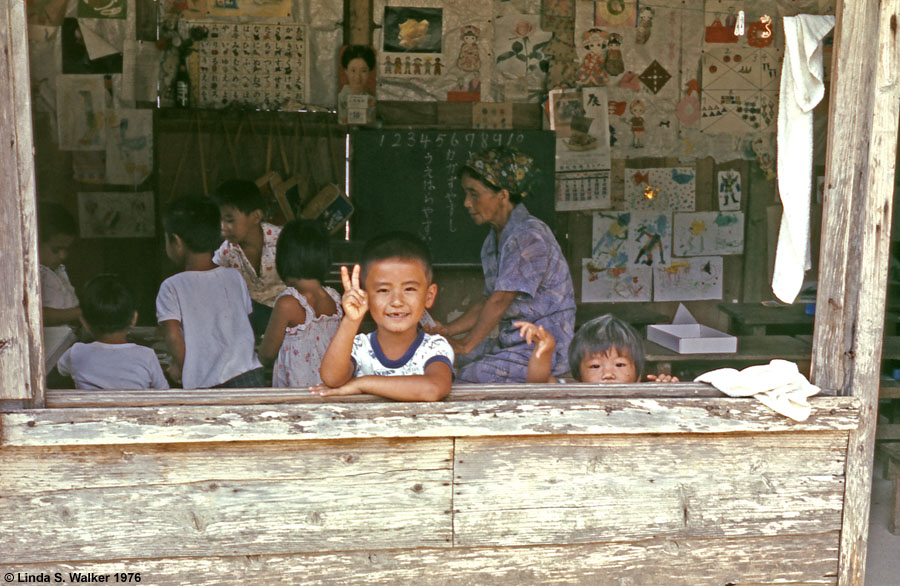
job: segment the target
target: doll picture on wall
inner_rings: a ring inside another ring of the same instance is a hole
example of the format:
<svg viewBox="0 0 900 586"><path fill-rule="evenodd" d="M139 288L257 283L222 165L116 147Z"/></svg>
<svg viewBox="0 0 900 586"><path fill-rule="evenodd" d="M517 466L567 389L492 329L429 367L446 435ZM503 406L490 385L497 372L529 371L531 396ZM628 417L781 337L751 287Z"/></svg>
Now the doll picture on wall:
<svg viewBox="0 0 900 586"><path fill-rule="evenodd" d="M375 123L375 70L376 58L375 51L372 47L364 45L347 45L342 48L340 58L338 104L338 119L341 124L356 124L360 125L371 124Z"/></svg>

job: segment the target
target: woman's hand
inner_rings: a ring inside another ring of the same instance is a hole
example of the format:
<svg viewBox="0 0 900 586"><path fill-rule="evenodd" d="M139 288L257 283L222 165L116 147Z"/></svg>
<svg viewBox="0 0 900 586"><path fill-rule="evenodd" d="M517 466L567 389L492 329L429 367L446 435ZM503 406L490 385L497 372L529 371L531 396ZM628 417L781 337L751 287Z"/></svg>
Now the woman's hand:
<svg viewBox="0 0 900 586"><path fill-rule="evenodd" d="M368 310L368 301L367 294L360 286L360 265L356 264L353 268L352 275L350 275L346 266L341 266L341 279L344 290L341 301L343 310L346 318L358 322L362 320Z"/></svg>
<svg viewBox="0 0 900 586"><path fill-rule="evenodd" d="M433 320L433 325L428 326L424 328L425 332L431 335L439 335L445 338L450 342L450 335L449 330L447 326L441 323L436 320Z"/></svg>

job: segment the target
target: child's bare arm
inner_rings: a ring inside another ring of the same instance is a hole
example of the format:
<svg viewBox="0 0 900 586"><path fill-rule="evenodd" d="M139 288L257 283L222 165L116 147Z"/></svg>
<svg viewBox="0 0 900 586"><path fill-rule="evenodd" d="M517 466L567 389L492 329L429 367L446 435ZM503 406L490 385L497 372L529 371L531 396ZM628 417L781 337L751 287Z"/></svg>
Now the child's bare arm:
<svg viewBox="0 0 900 586"><path fill-rule="evenodd" d="M344 292L342 299L342 307L344 311L344 315L335 334L330 343L323 358L320 373L323 383L329 387L340 387L350 380L353 374L353 364L351 358L354 339L361 323L368 309L367 293L359 286L360 265L355 265L351 276L348 271L346 266L341 266L341 276Z"/></svg>
<svg viewBox="0 0 900 586"><path fill-rule="evenodd" d="M306 312L296 299L290 296L283 296L276 301L259 350L259 360L266 365L272 365L277 358L284 339L286 328L291 324L301 324L305 322Z"/></svg>
<svg viewBox="0 0 900 586"><path fill-rule="evenodd" d="M185 359L186 351L185 343L183 335L181 331L181 323L177 320L166 320L159 323L163 327L166 346L171 357L171 361L168 370L169 375L173 381L180 382Z"/></svg>
<svg viewBox="0 0 900 586"><path fill-rule="evenodd" d="M545 383L551 381L552 367L552 359L556 346L554 337L542 327L526 321L517 321L512 324L520 330L520 337L525 338L527 344L534 346L529 361L526 379L527 383Z"/></svg>
<svg viewBox="0 0 900 586"><path fill-rule="evenodd" d="M360 394L371 394L399 401L436 401L444 398L450 391L452 380L452 370L446 363L435 361L427 366L423 375L388 376L369 375L351 379L345 384L337 388L330 388L324 385L313 387L312 391L324 397Z"/></svg>
<svg viewBox="0 0 900 586"><path fill-rule="evenodd" d="M42 307L43 321L43 326L51 326L71 324L77 324L81 316L81 310L79 306L63 309Z"/></svg>

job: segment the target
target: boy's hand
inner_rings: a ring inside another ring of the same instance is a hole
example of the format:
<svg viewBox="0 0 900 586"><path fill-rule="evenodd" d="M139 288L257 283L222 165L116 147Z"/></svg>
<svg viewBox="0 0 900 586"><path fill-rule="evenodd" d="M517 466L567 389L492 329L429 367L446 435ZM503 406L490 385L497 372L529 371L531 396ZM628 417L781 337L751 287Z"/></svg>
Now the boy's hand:
<svg viewBox="0 0 900 586"><path fill-rule="evenodd" d="M671 383L680 382L678 378L670 374L662 373L654 375L649 373L646 377L648 381L663 383Z"/></svg>
<svg viewBox="0 0 900 586"><path fill-rule="evenodd" d="M313 393L323 397L334 396L340 396L362 394L362 391L353 383L358 379L352 379L345 384L336 388L331 388L324 384L321 384L310 387L310 391Z"/></svg>
<svg viewBox="0 0 900 586"><path fill-rule="evenodd" d="M181 377L182 375L180 367L175 360L171 360L167 370L168 375L173 382L177 383L181 383Z"/></svg>
<svg viewBox="0 0 900 586"><path fill-rule="evenodd" d="M359 322L363 319L368 309L368 303L367 294L360 286L359 278L360 272L360 265L356 264L353 268L352 276L350 275L346 266L341 266L341 279L344 291L341 301L343 310L346 317L351 320Z"/></svg>
<svg viewBox="0 0 900 586"><path fill-rule="evenodd" d="M532 354L536 358L542 358L546 354L552 354L555 349L555 338L541 326L525 321L517 321L512 324L520 330L520 337L525 338L526 342L529 345L536 344Z"/></svg>

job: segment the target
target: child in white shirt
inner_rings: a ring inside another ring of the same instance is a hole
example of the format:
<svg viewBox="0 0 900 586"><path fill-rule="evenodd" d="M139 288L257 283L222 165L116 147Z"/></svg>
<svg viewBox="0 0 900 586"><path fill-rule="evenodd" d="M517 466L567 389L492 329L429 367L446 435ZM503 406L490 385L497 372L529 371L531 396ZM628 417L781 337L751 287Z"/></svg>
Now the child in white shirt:
<svg viewBox="0 0 900 586"><path fill-rule="evenodd" d="M330 267L329 235L320 224L312 220L297 219L286 223L279 236L275 261L278 273L288 287L277 299L260 348L260 359L267 365L274 361L273 387L308 387L322 382L319 371L325 352L343 316L339 295L333 288L322 286Z"/></svg>
<svg viewBox="0 0 900 586"><path fill-rule="evenodd" d="M267 386L262 367L255 353L255 340L248 316L251 310L250 297L242 276L236 269L217 266L211 259L220 242L219 209L210 199L202 197L186 197L175 201L163 214L167 256L184 270L166 279L160 287L156 303L158 320L165 330L165 339L172 358L169 373L173 380L182 382L183 388L202 388L219 387L242 388Z"/></svg>
<svg viewBox="0 0 900 586"><path fill-rule="evenodd" d="M76 343L63 354L56 365L61 375L72 377L77 389L169 389L154 349L127 342L127 331L136 323L137 315L133 293L128 286L114 275L99 275L86 284L80 298L82 314L81 321L85 328L96 340L91 343Z"/></svg>
<svg viewBox="0 0 900 586"><path fill-rule="evenodd" d="M75 290L69 279L64 263L78 234L78 227L74 218L61 204L45 201L38 205L38 225L40 274L43 322L43 326L55 326L78 323L81 313Z"/></svg>

